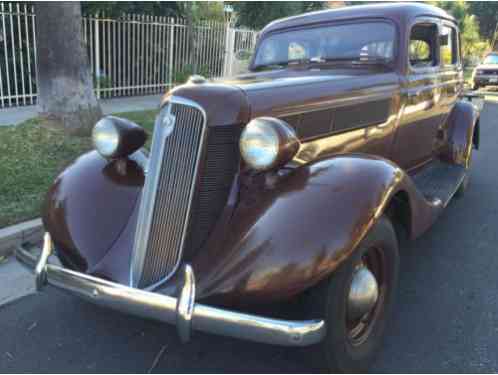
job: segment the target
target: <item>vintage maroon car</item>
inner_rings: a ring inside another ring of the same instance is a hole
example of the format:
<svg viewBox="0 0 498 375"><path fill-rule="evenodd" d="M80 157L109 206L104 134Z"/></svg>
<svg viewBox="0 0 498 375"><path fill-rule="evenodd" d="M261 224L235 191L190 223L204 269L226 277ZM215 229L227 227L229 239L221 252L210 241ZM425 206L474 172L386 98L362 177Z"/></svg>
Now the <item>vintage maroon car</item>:
<svg viewBox="0 0 498 375"><path fill-rule="evenodd" d="M425 4L385 4L348 7L302 15L273 22L262 31L249 67L250 73L219 81L208 81L199 76L165 94L157 119L150 154L142 149L146 136L141 127L121 118L105 117L93 129L96 150L80 157L54 180L44 207L45 244L39 256L28 243L17 250L17 257L35 270L38 289L48 284L101 305L176 325L182 340L189 340L192 329L275 345L310 346L317 355L315 365L346 372L366 370L379 346L395 294L399 270L398 241L401 237L416 238L429 228L455 195L462 195L467 187L472 150L479 145L479 110L464 98L459 31L454 19L442 10ZM303 303L294 311L255 313L255 307L288 301ZM59 258L62 265L47 261L52 252Z"/></svg>

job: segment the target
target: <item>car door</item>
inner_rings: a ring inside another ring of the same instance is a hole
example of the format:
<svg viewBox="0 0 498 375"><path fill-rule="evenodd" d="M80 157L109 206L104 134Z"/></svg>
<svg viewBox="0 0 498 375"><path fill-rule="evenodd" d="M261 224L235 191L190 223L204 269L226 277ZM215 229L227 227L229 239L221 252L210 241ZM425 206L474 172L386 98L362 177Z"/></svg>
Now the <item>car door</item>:
<svg viewBox="0 0 498 375"><path fill-rule="evenodd" d="M407 170L414 169L428 161L432 158L439 126L442 120L444 112L441 107L440 68L440 48L439 39L440 21L432 18L419 18L411 26L407 48L409 49L406 74L401 80L402 104L402 112L396 136L396 140L394 148L394 160L403 168Z"/></svg>

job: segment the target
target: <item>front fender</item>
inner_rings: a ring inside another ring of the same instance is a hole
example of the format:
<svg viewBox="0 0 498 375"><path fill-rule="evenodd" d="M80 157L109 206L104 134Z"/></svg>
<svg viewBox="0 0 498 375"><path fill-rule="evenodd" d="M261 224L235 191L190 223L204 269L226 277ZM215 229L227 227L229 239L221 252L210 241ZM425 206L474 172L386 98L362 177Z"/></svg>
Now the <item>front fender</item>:
<svg viewBox="0 0 498 375"><path fill-rule="evenodd" d="M210 247L196 258L193 265L197 275L201 276L198 286L198 292L201 297L220 297L221 302L232 303L284 299L301 292L325 278L347 259L374 223L384 212L392 197L402 190L408 195L412 213L410 231L415 234L427 229L441 208L426 201L418 192L409 178L399 167L384 159L363 155L341 155L300 167L282 179L272 187L242 196L228 225L227 233L222 242Z"/></svg>
<svg viewBox="0 0 498 375"><path fill-rule="evenodd" d="M94 267L101 261L117 239L127 224L133 212L144 181L143 169L134 161L129 159L110 162L100 156L97 152L93 151L83 155L77 159L58 176L47 194L43 210L42 218L46 230L50 232L58 251L59 256L65 265L77 270L91 273Z"/></svg>
<svg viewBox="0 0 498 375"><path fill-rule="evenodd" d="M479 117L479 113L472 103L465 101L459 101L454 107L448 118L448 129L447 142L443 152L442 159L450 163L462 165L467 167L473 146L478 147L479 143L479 127L478 123Z"/></svg>

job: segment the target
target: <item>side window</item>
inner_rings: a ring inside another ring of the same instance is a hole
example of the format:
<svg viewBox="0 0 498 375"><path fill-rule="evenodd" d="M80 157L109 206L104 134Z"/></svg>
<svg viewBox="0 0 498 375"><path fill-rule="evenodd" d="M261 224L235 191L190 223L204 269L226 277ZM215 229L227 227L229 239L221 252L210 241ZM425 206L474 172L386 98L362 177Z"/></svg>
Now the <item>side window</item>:
<svg viewBox="0 0 498 375"><path fill-rule="evenodd" d="M446 66L455 65L458 63L458 56L457 35L456 30L450 27L444 25L442 26L440 39L441 57L442 65Z"/></svg>
<svg viewBox="0 0 498 375"><path fill-rule="evenodd" d="M421 23L413 26L410 34L409 53L409 57L410 63L413 67L418 68L437 66L438 64L437 49L437 40L438 30L437 25L429 23Z"/></svg>

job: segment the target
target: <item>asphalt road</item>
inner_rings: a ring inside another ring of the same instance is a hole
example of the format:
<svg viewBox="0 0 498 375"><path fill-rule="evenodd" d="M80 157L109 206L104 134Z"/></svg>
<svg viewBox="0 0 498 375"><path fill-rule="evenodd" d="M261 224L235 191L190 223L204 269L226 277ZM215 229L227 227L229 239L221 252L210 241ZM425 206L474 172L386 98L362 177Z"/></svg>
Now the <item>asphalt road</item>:
<svg viewBox="0 0 498 375"><path fill-rule="evenodd" d="M470 190L464 198L453 201L432 229L420 239L406 245L402 250L399 295L382 350L372 370L376 372L498 372L498 104L487 103L482 116L481 149L475 153ZM51 290L41 294L29 296L0 308L0 372L148 372L258 373L295 372L310 372L306 352L296 349L273 347L196 333L190 344L182 345L177 338L175 328L138 319L91 305L72 297Z"/></svg>

